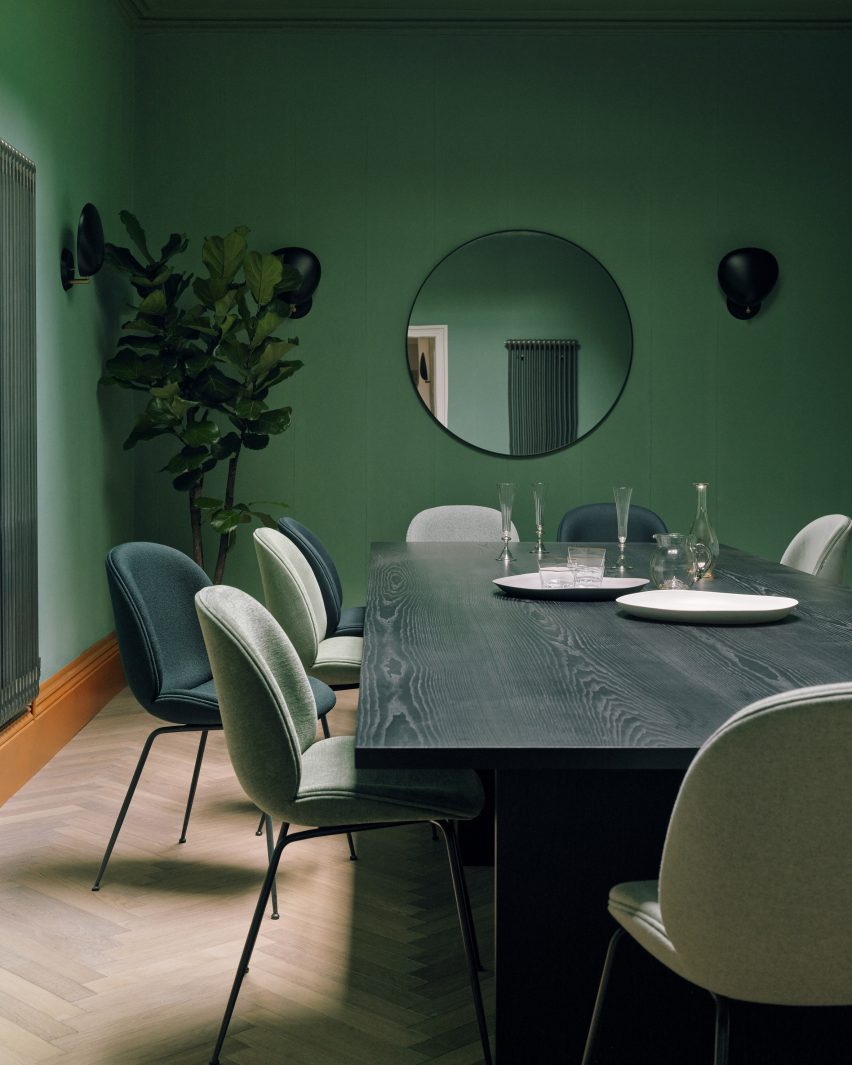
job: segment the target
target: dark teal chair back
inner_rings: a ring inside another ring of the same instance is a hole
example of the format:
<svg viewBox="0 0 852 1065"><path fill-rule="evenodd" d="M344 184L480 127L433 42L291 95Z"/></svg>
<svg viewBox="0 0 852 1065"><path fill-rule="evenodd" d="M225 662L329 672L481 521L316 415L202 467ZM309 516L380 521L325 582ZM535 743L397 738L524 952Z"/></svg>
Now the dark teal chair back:
<svg viewBox="0 0 852 1065"><path fill-rule="evenodd" d="M617 524L615 503L594 503L579 506L566 511L559 525L556 538L557 542L617 542ZM665 533L669 531L662 518L650 509L637 505L630 505L627 535L628 542L653 542L654 533Z"/></svg>

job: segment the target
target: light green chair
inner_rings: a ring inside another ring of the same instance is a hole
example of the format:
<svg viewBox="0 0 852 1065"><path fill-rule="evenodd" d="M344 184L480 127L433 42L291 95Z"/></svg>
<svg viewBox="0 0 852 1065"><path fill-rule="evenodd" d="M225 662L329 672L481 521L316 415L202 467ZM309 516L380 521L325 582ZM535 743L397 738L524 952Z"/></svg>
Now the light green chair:
<svg viewBox="0 0 852 1065"><path fill-rule="evenodd" d="M254 540L266 606L291 640L302 664L309 673L336 689L357 686L359 682L363 650L363 636L326 636L328 622L321 590L313 570L298 547L278 530L263 527L255 531Z"/></svg>
<svg viewBox="0 0 852 1065"><path fill-rule="evenodd" d="M674 973L711 992L716 1004L715 1065L728 1062L729 1000L788 1006L852 1006L852 682L793 690L753 703L732 716L702 747L685 776L670 820L658 880L623 883L609 891L609 911L620 925L610 943L582 1063L590 1065L616 945L625 932Z"/></svg>
<svg viewBox="0 0 852 1065"><path fill-rule="evenodd" d="M491 1059L478 976L478 954L470 907L453 821L473 818L481 811L484 795L476 772L465 770L358 770L354 758L354 736L339 736L316 741L316 711L304 667L290 639L268 611L247 594L222 585L203 588L196 597L196 606L216 685L226 741L235 773L248 796L267 814L283 822L256 907L210 1064L216 1065L284 848L295 841L328 835L392 827L406 823L431 821L440 829L446 843L484 1059L490 1065ZM317 826L290 834L290 824Z"/></svg>

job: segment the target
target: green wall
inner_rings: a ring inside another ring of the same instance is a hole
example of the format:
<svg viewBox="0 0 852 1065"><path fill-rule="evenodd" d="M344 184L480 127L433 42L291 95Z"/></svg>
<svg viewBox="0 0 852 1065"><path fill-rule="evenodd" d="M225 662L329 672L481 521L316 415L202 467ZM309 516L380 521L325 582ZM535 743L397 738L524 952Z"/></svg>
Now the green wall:
<svg viewBox="0 0 852 1065"><path fill-rule="evenodd" d="M95 387L103 359L112 345L120 311L114 286L103 277L65 293L59 280L59 256L62 246L74 247L77 222L84 202L93 201L107 219L131 198L132 104L132 33L110 0L40 0L36 2L0 1L0 135L36 163L36 216L40 651L43 677L48 677L114 628L104 578L103 559L110 545L132 536L133 461L120 450L128 410L124 397L99 397Z"/></svg>
<svg viewBox="0 0 852 1065"><path fill-rule="evenodd" d="M852 510L851 457L852 323L846 300L852 281L849 113L852 102L852 39L848 33L615 30L553 34L480 32L150 33L139 37L137 112L140 214L160 235L178 226L196 237L246 222L259 245L301 244L316 250L325 269L313 312L297 324L306 368L284 388L295 409L294 427L263 454L247 456L242 488L247 498L281 498L326 540L343 573L348 602L362 598L369 541L403 538L410 517L423 506L464 501L493 504L496 481L518 481L517 524L531 536L530 481L549 484L548 530L571 504L608 498L612 483L632 483L635 501L659 510L673 529L685 529L693 516L695 479L709 480L711 514L722 540L776 558L795 531L817 514ZM635 329L634 361L627 389L605 424L578 445L544 459L508 460L467 449L434 425L408 382L404 343L408 312L421 282L443 254L480 233L528 227L570 238L605 264L624 294ZM768 247L779 259L782 280L759 318L745 324L727 314L715 279L721 255L744 244ZM139 451L139 533L187 545L186 523L151 455ZM251 547L244 535L228 576L256 591Z"/></svg>

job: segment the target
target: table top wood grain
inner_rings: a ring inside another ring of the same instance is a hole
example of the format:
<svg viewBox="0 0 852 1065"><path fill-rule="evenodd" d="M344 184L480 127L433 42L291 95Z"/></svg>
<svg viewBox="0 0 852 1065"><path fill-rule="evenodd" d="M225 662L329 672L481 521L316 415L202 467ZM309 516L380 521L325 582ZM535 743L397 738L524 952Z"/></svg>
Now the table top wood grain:
<svg viewBox="0 0 852 1065"><path fill-rule="evenodd" d="M732 713L756 699L806 685L852 680L852 591L729 547L722 547L716 580L704 583L708 590L793 596L800 604L786 619L768 624L727 626L661 623L630 617L614 602L551 602L507 597L492 582L495 577L537 569L529 544L512 545L518 560L505 569L495 559L499 544L374 544L371 560L355 756L359 766L465 766L481 768L675 768L687 765L702 742ZM653 544L627 545L633 576L647 576ZM554 555L565 552L565 545L548 544Z"/></svg>

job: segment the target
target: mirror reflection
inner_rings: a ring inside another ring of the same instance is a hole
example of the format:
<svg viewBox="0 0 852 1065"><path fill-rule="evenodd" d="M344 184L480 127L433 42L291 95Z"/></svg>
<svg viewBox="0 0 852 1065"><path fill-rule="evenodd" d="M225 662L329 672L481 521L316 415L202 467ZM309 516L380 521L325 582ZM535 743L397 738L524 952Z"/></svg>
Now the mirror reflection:
<svg viewBox="0 0 852 1065"><path fill-rule="evenodd" d="M476 448L503 455L531 456L566 448L593 430L608 414L624 389L632 356L632 329L625 301L609 273L593 256L568 240L537 231L513 230L481 236L457 248L437 264L418 291L409 318L407 345L409 373L418 395L433 417L452 434Z"/></svg>

